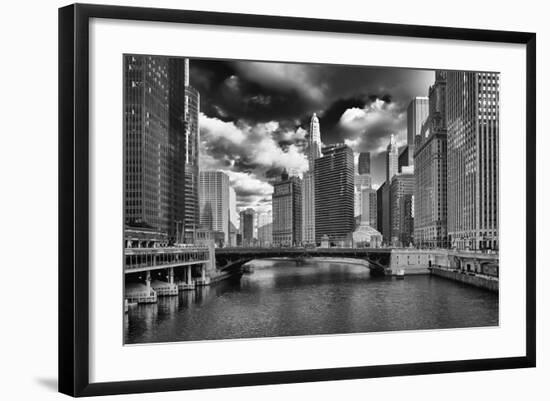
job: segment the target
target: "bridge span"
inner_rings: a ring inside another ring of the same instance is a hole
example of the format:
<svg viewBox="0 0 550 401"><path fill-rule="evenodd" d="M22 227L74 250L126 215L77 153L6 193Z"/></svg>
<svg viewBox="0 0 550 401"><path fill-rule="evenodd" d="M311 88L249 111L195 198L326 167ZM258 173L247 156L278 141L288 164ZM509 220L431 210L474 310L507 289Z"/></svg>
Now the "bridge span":
<svg viewBox="0 0 550 401"><path fill-rule="evenodd" d="M455 275L478 275L489 276L498 283L498 253L491 254L476 252L439 249L389 248L352 248L258 247L214 248L213 244L208 245L141 248L125 248L125 298L130 302L156 302L156 296L177 295L179 291L192 290L199 286L204 286L242 272L244 264L256 259L288 258L298 260L318 258L358 259L366 262L373 275L403 275L436 273L444 276Z"/></svg>
<svg viewBox="0 0 550 401"><path fill-rule="evenodd" d="M311 258L349 258L362 260L368 263L369 269L375 274L383 275L387 273L387 269L390 264L392 248L327 248L279 247L257 248L259 247L241 248L219 248L215 250L216 264L217 268L221 271L239 269L250 260L258 259L287 258L300 260Z"/></svg>

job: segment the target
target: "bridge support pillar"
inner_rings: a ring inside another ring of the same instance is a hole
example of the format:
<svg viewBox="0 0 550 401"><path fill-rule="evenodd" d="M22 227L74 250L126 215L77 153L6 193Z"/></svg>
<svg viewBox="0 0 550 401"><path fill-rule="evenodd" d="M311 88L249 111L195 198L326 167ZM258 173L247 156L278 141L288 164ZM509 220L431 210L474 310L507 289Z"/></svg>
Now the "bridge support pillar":
<svg viewBox="0 0 550 401"><path fill-rule="evenodd" d="M150 293L151 287L151 275L150 271L148 271L146 272L145 281L146 289L147 293Z"/></svg>
<svg viewBox="0 0 550 401"><path fill-rule="evenodd" d="M172 284L174 283L174 269L172 266L170 269L169 267L168 275L169 283Z"/></svg>
<svg viewBox="0 0 550 401"><path fill-rule="evenodd" d="M183 275L182 280L177 283L178 287L178 290L182 291L183 290L191 290L195 289L195 284L192 280L192 266L185 266L181 268L183 269Z"/></svg>
<svg viewBox="0 0 550 401"><path fill-rule="evenodd" d="M196 285L199 286L206 286L210 284L210 277L207 276L207 267L209 267L204 263L200 265L201 273L201 278L197 280L196 281Z"/></svg>

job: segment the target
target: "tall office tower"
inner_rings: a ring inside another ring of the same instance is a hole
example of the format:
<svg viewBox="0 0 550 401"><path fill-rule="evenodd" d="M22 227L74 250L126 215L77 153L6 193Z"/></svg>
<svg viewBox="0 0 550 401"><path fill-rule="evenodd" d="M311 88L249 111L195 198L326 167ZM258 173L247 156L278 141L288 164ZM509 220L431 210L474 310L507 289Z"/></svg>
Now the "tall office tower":
<svg viewBox="0 0 550 401"><path fill-rule="evenodd" d="M184 92L184 104L183 113L176 116L181 120L183 116L185 139L185 164L184 185L185 189L184 236L185 242L194 242L195 235L195 231L199 224L200 220L199 195L199 153L200 133L199 128L200 96L198 91L189 84L189 59L184 59L183 67L184 75L184 87L177 89L180 96Z"/></svg>
<svg viewBox="0 0 550 401"><path fill-rule="evenodd" d="M230 186L229 189L229 216L230 222L236 226L239 220L239 215L237 211L237 207L236 200L237 199L235 190L234 188Z"/></svg>
<svg viewBox="0 0 550 401"><path fill-rule="evenodd" d="M359 154L358 161L358 174L370 174L370 152L362 152Z"/></svg>
<svg viewBox="0 0 550 401"><path fill-rule="evenodd" d="M354 216L356 217L362 214L362 193L363 189L367 189L371 188L371 178L370 174L354 174Z"/></svg>
<svg viewBox="0 0 550 401"><path fill-rule="evenodd" d="M285 169L281 177L281 180L274 185L274 191L272 195L272 214L273 218L272 233L272 238L273 244L283 246L293 246L301 244L302 240L302 180L298 177L289 177Z"/></svg>
<svg viewBox="0 0 550 401"><path fill-rule="evenodd" d="M310 125L308 143L308 157L309 169L311 172L314 168L316 159L322 156L321 147L321 139L320 126L318 118L315 112L311 118Z"/></svg>
<svg viewBox="0 0 550 401"><path fill-rule="evenodd" d="M413 241L414 228L413 221L413 201L415 182L414 174L398 174L393 177L390 187L391 229L390 237L392 245L397 246L409 246Z"/></svg>
<svg viewBox="0 0 550 401"><path fill-rule="evenodd" d="M198 193L189 193L183 184L188 170L186 159L189 149L186 132L187 124L183 118L188 103L185 94L188 63L186 59L150 56L129 55L124 57L124 84L125 178L125 222L130 225L137 224L145 225L166 233L171 242L181 241L186 219L186 210L198 197ZM198 100L195 120L198 125ZM194 163L198 166L198 153L196 153ZM193 89L197 100L199 94Z"/></svg>
<svg viewBox="0 0 550 401"><path fill-rule="evenodd" d="M395 137L393 133L390 138L390 142L387 147L386 156L386 182L390 185L392 177L398 173L398 164L399 152Z"/></svg>
<svg viewBox="0 0 550 401"><path fill-rule="evenodd" d="M314 113L311 119L307 147L307 153L309 170L303 174L302 189L302 241L305 243L315 243L315 203L314 174L315 160L321 156L321 138L319 121L315 113Z"/></svg>
<svg viewBox="0 0 550 401"><path fill-rule="evenodd" d="M429 116L423 127L424 134L417 137L416 150L414 160L415 169L414 224L414 237L416 245L424 247L447 247L447 135L446 112L446 71L435 71L435 83L429 89Z"/></svg>
<svg viewBox="0 0 550 401"><path fill-rule="evenodd" d="M460 249L499 249L499 225L498 206L499 182L499 74L452 71L448 71L446 91L447 146L447 208L448 232L450 244Z"/></svg>
<svg viewBox="0 0 550 401"><path fill-rule="evenodd" d="M377 225L377 191L371 188L362 188L361 207L361 224L365 223L372 227L376 229Z"/></svg>
<svg viewBox="0 0 550 401"><path fill-rule="evenodd" d="M241 241L241 245L247 247L253 245L254 241L253 233L254 229L254 219L255 213L254 209L248 208L240 212L240 227Z"/></svg>
<svg viewBox="0 0 550 401"><path fill-rule="evenodd" d="M376 191L376 207L377 211L376 218L376 226L374 226L379 232L383 234L383 214L384 210L383 206L383 194L385 190L385 189L388 185L385 181Z"/></svg>
<svg viewBox="0 0 550 401"><path fill-rule="evenodd" d="M351 236L355 228L354 209L354 161L353 152L347 145L339 144L323 148L323 156L315 160L314 178L315 186L315 242L319 244L324 236L328 236L329 240L337 245L344 246L351 244Z"/></svg>
<svg viewBox="0 0 550 401"><path fill-rule="evenodd" d="M429 114L429 102L428 97L419 97L414 98L410 103L407 109L407 144L409 147L409 161L407 165L412 165L414 160L413 161L415 142L416 136L420 135L422 126Z"/></svg>
<svg viewBox="0 0 550 401"><path fill-rule="evenodd" d="M258 213L258 240L260 246L270 246L272 243L272 214L271 210Z"/></svg>
<svg viewBox="0 0 550 401"><path fill-rule="evenodd" d="M229 177L224 173L220 171L201 171L200 174L200 226L207 229L224 233L224 242L229 243Z"/></svg>

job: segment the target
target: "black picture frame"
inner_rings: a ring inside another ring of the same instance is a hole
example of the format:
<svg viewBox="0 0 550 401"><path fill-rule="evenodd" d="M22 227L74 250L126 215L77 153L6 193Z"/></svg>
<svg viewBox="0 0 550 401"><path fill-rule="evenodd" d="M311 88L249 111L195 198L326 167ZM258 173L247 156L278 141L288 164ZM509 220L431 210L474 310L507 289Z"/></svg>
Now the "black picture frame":
<svg viewBox="0 0 550 401"><path fill-rule="evenodd" d="M536 226L536 37L534 33L470 29L287 17L115 6L74 4L59 9L59 280L59 391L72 396L83 396L243 386L410 375L534 367L536 362L536 318L535 314ZM526 146L527 156L526 175L526 354L518 357L355 367L172 378L115 382L89 383L89 222L89 131L89 74L89 23L91 18L149 21L312 31L493 42L522 44L526 46Z"/></svg>

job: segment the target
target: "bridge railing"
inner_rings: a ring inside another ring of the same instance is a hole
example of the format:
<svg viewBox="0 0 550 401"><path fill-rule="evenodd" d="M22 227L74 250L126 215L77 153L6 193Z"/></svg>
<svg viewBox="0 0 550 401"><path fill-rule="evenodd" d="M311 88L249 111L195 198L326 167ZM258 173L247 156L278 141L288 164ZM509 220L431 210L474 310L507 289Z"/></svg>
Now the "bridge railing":
<svg viewBox="0 0 550 401"><path fill-rule="evenodd" d="M208 261L209 259L209 252L207 247L169 247L165 248L126 248L124 252L125 263L124 266L126 270L143 268L179 264L177 263L185 264Z"/></svg>

